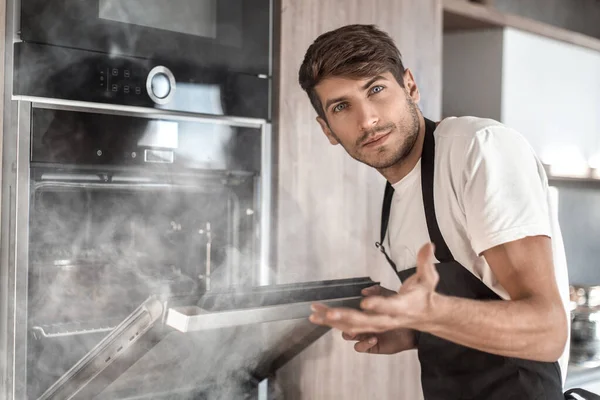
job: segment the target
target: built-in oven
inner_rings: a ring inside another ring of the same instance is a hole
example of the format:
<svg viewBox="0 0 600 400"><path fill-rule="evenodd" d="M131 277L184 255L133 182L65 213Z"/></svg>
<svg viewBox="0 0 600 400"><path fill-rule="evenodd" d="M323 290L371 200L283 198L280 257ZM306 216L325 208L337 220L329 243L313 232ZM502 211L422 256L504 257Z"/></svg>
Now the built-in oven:
<svg viewBox="0 0 600 400"><path fill-rule="evenodd" d="M21 37L22 41L107 53L174 62L190 62L199 67L215 68L255 75L270 75L270 56L272 0L180 0L174 1L152 0L21 0Z"/></svg>
<svg viewBox="0 0 600 400"><path fill-rule="evenodd" d="M258 384L328 330L309 323L310 304L317 300L333 306L358 307L361 290L374 283L365 278L283 285L273 285L276 268L269 264L270 191L271 157L269 148L270 132L266 122L171 113L113 110L90 104L85 108L73 105L19 102L19 126L14 163L15 180L8 183L10 215L8 234L12 239L9 287L13 290L9 335L12 389L10 399L204 399L257 398Z"/></svg>

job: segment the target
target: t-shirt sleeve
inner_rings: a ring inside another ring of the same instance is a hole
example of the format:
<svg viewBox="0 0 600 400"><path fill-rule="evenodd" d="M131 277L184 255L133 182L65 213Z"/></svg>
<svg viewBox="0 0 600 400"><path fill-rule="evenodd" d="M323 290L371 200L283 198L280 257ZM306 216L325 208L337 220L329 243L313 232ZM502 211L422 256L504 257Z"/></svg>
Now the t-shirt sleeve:
<svg viewBox="0 0 600 400"><path fill-rule="evenodd" d="M479 256L484 251L495 246L529 236L545 235L551 237L551 231L546 193L547 189L547 180L542 166L528 142L517 132L504 126L493 126L479 131L467 147L463 180L463 206L466 217L467 229L473 248Z"/></svg>

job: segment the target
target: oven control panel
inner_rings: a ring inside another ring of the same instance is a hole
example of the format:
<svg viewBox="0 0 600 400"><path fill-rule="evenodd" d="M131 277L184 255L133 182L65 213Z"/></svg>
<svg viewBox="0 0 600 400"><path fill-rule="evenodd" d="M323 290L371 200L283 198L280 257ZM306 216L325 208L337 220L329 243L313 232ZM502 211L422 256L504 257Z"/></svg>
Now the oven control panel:
<svg viewBox="0 0 600 400"><path fill-rule="evenodd" d="M148 72L143 69L137 68L132 65L128 66L112 66L108 64L99 64L97 70L97 86L103 91L113 96L126 96L139 97L145 95L146 77Z"/></svg>
<svg viewBox="0 0 600 400"><path fill-rule="evenodd" d="M271 85L269 76L255 76L219 68L207 69L179 60L162 60L146 59L24 42L15 43L14 95L144 107L160 108L167 110L215 115L257 118L268 121L270 114L270 97Z"/></svg>
<svg viewBox="0 0 600 400"><path fill-rule="evenodd" d="M119 98L131 102L132 100L149 97L155 104L167 104L174 98L176 87L176 80L174 74L169 68L160 65L150 69L144 68L131 64L112 64L104 63L97 66L96 85L104 92L107 97Z"/></svg>

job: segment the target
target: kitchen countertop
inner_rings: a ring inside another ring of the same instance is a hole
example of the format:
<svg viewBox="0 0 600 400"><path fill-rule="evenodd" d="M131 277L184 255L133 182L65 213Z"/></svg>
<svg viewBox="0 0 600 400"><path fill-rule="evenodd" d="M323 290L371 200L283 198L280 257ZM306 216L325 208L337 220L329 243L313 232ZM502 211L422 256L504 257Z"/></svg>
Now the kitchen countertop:
<svg viewBox="0 0 600 400"><path fill-rule="evenodd" d="M600 386L600 367L590 368L577 367L570 365L568 368L566 380L565 385L565 389L577 387L581 387L583 385L588 385L592 384L595 386Z"/></svg>

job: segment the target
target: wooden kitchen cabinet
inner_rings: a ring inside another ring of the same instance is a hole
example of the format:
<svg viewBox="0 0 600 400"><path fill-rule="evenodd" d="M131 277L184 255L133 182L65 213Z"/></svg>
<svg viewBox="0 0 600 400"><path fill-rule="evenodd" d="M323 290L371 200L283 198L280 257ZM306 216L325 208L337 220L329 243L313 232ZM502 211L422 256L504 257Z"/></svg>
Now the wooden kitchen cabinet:
<svg viewBox="0 0 600 400"><path fill-rule="evenodd" d="M330 146L315 120L316 115L306 95L298 85L298 69L308 47L320 33L351 23L374 23L392 35L401 51L405 65L412 70L422 94L421 108L427 117L434 119L441 115L441 66L442 12L439 0L379 0L373 1L349 0L281 0L279 28L281 35L277 58L275 78L277 93L274 109L274 129L277 139L274 148L278 159L276 192L277 216L275 231L277 246L273 264L277 266L277 282L284 283L367 276L379 277L373 272L390 270L373 244L377 240L384 181L377 172L351 159L340 146ZM348 399L377 398L420 399L421 395L419 365L414 351L392 356L365 355L356 353L351 344L342 340L340 332L331 331L294 359L277 374L277 382L286 399ZM399 285L398 281L391 280L391 285Z"/></svg>

